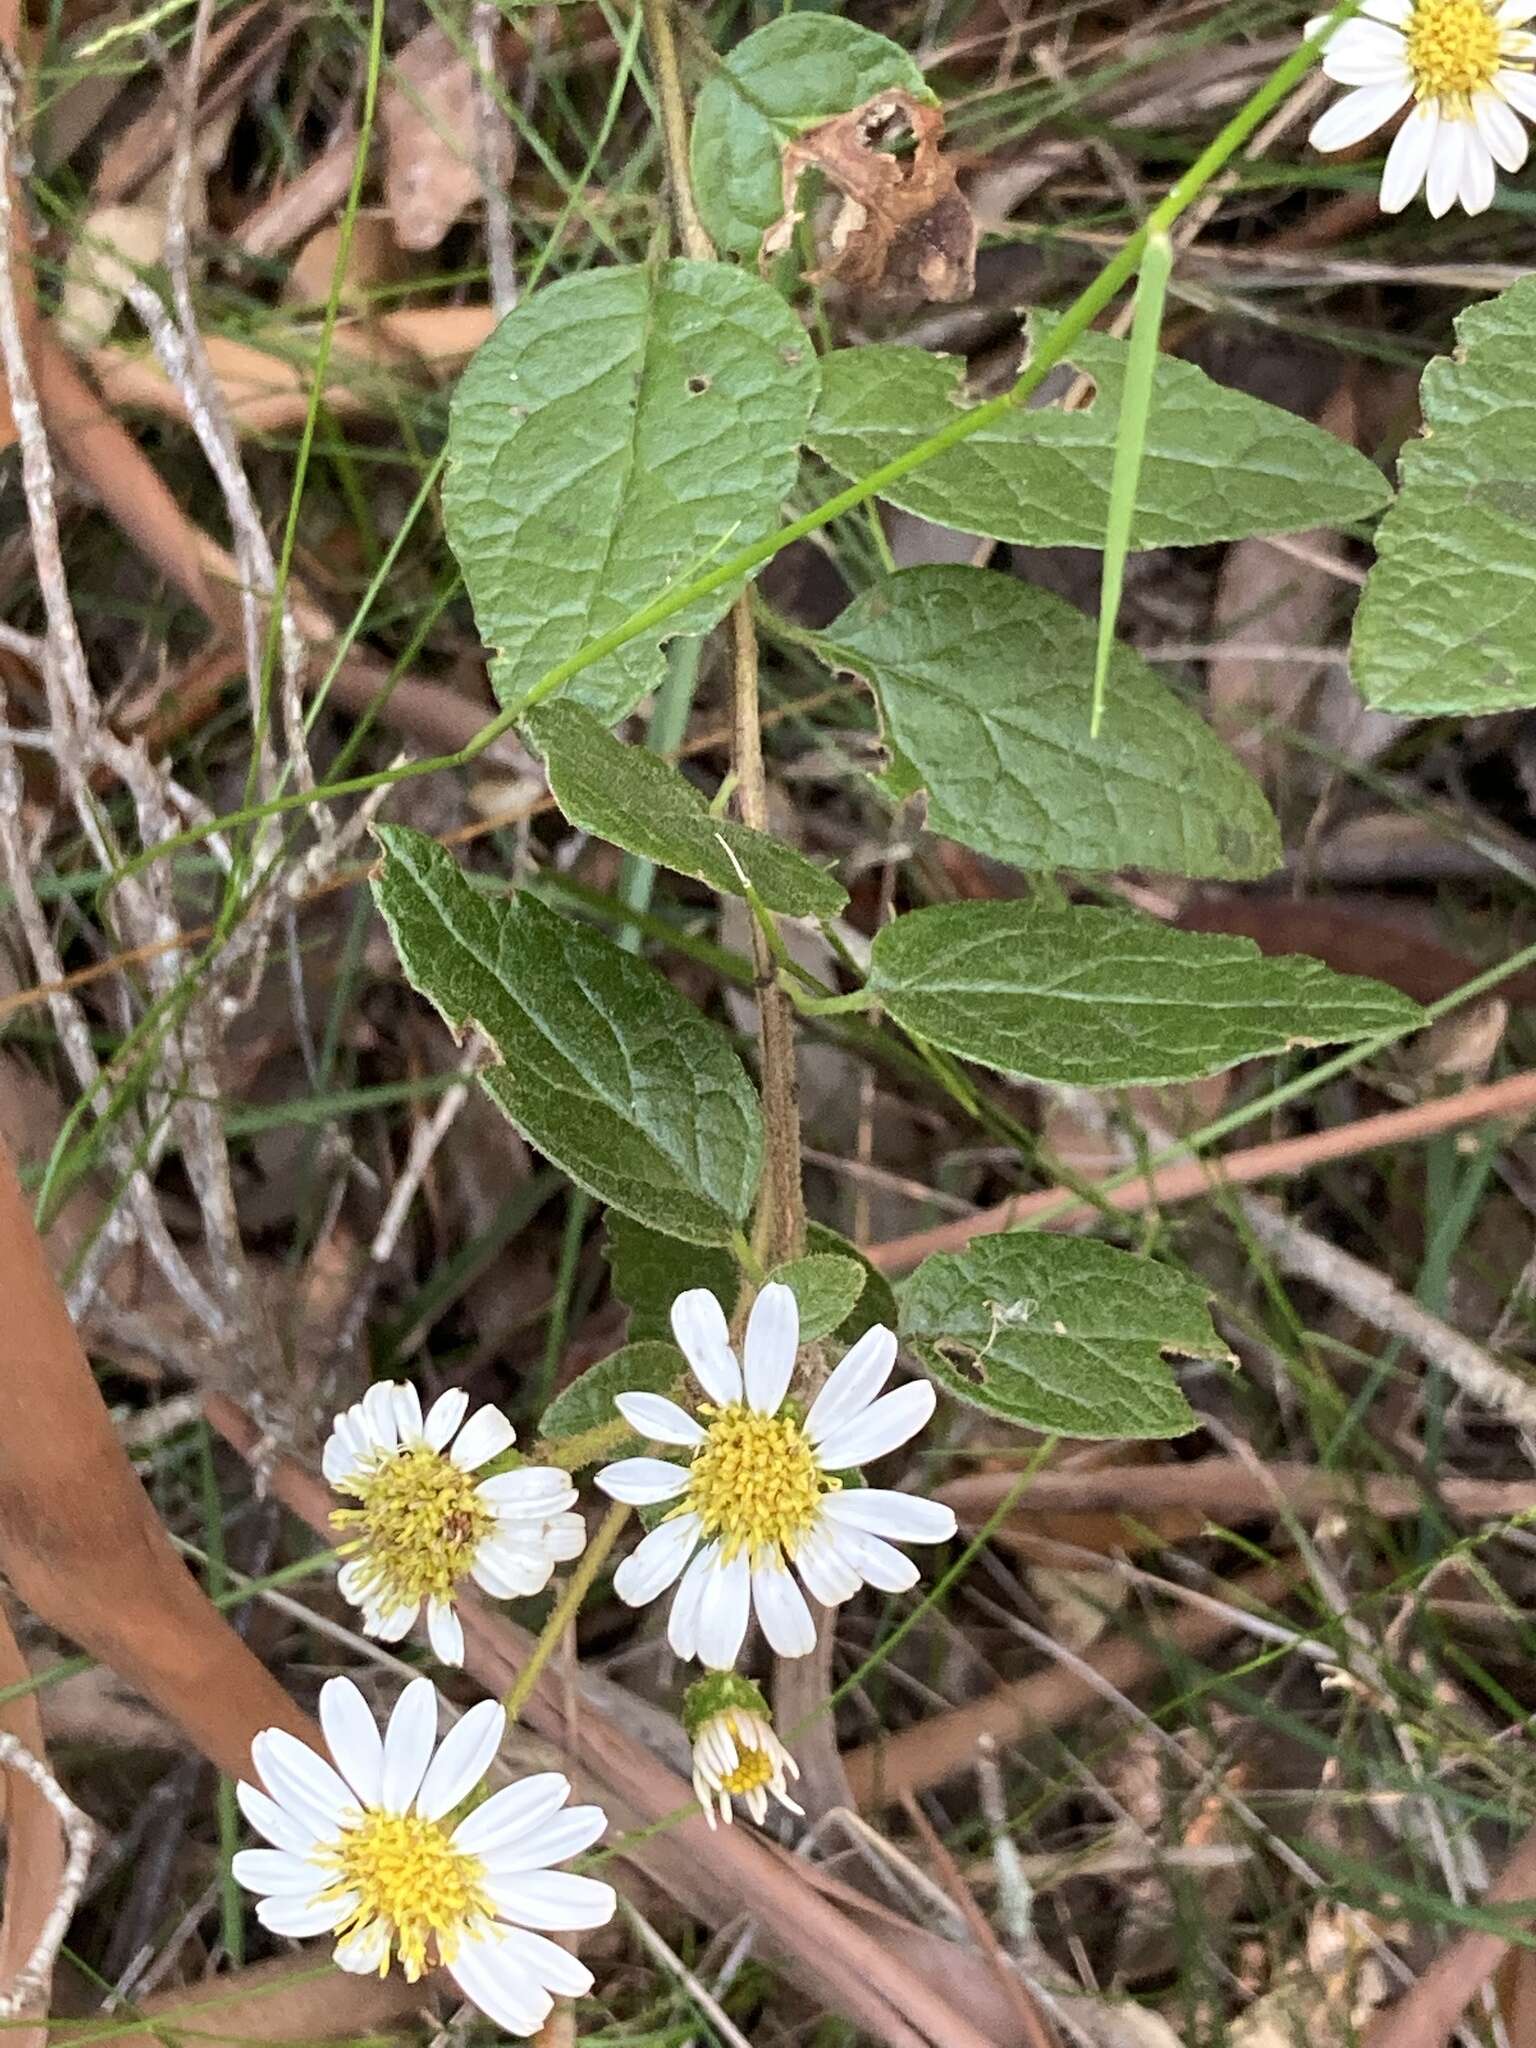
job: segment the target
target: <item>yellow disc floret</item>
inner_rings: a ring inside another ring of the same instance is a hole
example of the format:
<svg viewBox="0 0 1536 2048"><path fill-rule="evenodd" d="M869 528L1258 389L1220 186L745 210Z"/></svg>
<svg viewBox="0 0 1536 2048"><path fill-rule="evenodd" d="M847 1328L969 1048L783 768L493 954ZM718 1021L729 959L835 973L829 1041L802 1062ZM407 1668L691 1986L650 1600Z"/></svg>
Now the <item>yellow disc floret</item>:
<svg viewBox="0 0 1536 2048"><path fill-rule="evenodd" d="M1504 61L1501 51L1502 35L1491 8L1482 0L1418 0L1406 26L1407 61L1417 100L1433 99L1459 106L1469 102L1475 93L1489 86Z"/></svg>
<svg viewBox="0 0 1536 2048"><path fill-rule="evenodd" d="M336 1933L339 1941L378 1924L386 1936L379 1973L388 1971L391 1950L398 1952L407 1980L415 1983L434 1962L451 1963L466 1932L490 1917L493 1909L484 1889L485 1869L478 1858L454 1848L444 1824L417 1816L370 1812L357 1827L315 1858L337 1873L326 1897L357 1892L359 1904Z"/></svg>
<svg viewBox="0 0 1536 2048"><path fill-rule="evenodd" d="M468 1571L480 1546L495 1525L493 1511L477 1494L474 1478L425 1444L379 1453L375 1459L344 1482L345 1490L358 1496L359 1507L334 1510L331 1519L338 1528L357 1528L360 1533L342 1548L357 1558L362 1586L387 1609L416 1604L425 1599L446 1599Z"/></svg>
<svg viewBox="0 0 1536 2048"><path fill-rule="evenodd" d="M776 1773L775 1761L765 1750L742 1746L738 1736L738 1761L735 1767L721 1773L719 1782L722 1790L732 1795L743 1796L758 1788L770 1785Z"/></svg>
<svg viewBox="0 0 1536 2048"><path fill-rule="evenodd" d="M692 1459L688 1490L678 1509L698 1514L705 1541L719 1539L726 1560L744 1548L755 1561L760 1554L791 1549L815 1522L820 1496L839 1483L822 1471L796 1417L788 1412L766 1417L739 1403L716 1409L705 1408L706 1441Z"/></svg>

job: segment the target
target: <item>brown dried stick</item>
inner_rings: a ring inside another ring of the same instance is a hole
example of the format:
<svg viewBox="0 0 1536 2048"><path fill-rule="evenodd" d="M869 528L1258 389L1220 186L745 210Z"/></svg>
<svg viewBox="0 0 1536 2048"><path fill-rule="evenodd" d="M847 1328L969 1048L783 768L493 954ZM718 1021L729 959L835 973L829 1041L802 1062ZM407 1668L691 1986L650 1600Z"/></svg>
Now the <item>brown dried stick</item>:
<svg viewBox="0 0 1536 2048"><path fill-rule="evenodd" d="M1520 1073L1499 1081L1301 1137L1253 1147L1216 1159L1180 1160L1101 1192L1101 1201L1118 1210L1133 1212L1152 1205L1193 1199L1224 1185L1235 1186L1296 1175L1320 1165L1397 1144L1420 1141L1439 1133L1484 1120L1525 1117L1536 1110L1536 1073ZM962 1249L972 1238L1009 1230L1037 1218L1044 1229L1075 1229L1095 1218L1096 1207L1060 1187L1028 1193L969 1216L869 1248L867 1255L882 1272L904 1274L931 1254Z"/></svg>

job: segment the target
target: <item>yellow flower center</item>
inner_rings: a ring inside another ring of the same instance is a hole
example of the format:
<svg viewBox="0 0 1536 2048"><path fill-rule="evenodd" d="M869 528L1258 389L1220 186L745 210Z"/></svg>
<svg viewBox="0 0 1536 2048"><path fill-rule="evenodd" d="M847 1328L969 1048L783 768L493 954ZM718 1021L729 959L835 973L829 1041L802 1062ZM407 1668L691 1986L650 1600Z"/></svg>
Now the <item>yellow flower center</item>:
<svg viewBox="0 0 1536 2048"><path fill-rule="evenodd" d="M1468 101L1475 92L1488 86L1502 65L1501 32L1484 0L1418 0L1406 28L1407 61L1418 101L1432 98L1459 104Z"/></svg>
<svg viewBox="0 0 1536 2048"><path fill-rule="evenodd" d="M744 1795L770 1784L774 1775L773 1760L766 1751L754 1748L739 1749L739 1760L735 1767L721 1775L720 1784L724 1791L733 1795Z"/></svg>
<svg viewBox="0 0 1536 2048"><path fill-rule="evenodd" d="M344 1482L345 1490L358 1496L359 1507L334 1510L331 1519L338 1528L358 1527L360 1533L341 1549L359 1556L365 1588L376 1593L387 1608L446 1598L471 1565L480 1546L494 1526L494 1514L476 1492L474 1479L441 1454L423 1445L378 1454L371 1465Z"/></svg>
<svg viewBox="0 0 1536 2048"><path fill-rule="evenodd" d="M480 1859L454 1848L444 1824L415 1816L373 1812L316 1858L337 1874L324 1896L333 1897L356 1890L360 1902L337 1932L338 1941L376 1922L384 1923L389 1938L379 1972L387 1971L391 1948L397 1950L407 1979L415 1983L434 1960L450 1964L465 1933L493 1912L484 1888L485 1869Z"/></svg>
<svg viewBox="0 0 1536 2048"><path fill-rule="evenodd" d="M798 1421L790 1414L762 1416L740 1403L718 1409L703 1408L708 1421L705 1442L691 1461L688 1490L676 1512L692 1511L699 1516L705 1541L720 1539L726 1560L745 1547L755 1562L760 1553L789 1550L814 1524L820 1496L840 1483L822 1471Z"/></svg>

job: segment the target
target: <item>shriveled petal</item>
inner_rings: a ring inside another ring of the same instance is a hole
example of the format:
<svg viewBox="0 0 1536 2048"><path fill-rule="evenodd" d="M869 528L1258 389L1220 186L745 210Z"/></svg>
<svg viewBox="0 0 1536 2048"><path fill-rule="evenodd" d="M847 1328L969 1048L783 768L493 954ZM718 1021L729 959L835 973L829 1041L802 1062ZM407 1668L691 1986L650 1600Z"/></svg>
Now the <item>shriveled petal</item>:
<svg viewBox="0 0 1536 2048"><path fill-rule="evenodd" d="M582 1516L575 1512L566 1512L554 1516L542 1531L542 1540L550 1558L556 1562L568 1562L582 1554L587 1540L586 1524Z"/></svg>
<svg viewBox="0 0 1536 2048"><path fill-rule="evenodd" d="M465 1651L464 1632L452 1601L432 1597L426 1602L428 1639L433 1653L440 1663L451 1668L462 1667Z"/></svg>
<svg viewBox="0 0 1536 2048"><path fill-rule="evenodd" d="M791 1381L799 1343L799 1308L793 1290L783 1283L769 1282L758 1293L750 1313L744 1341L743 1379L747 1405L759 1414L776 1415Z"/></svg>
<svg viewBox="0 0 1536 2048"><path fill-rule="evenodd" d="M618 1461L604 1468L596 1476L596 1484L608 1497L633 1505L657 1504L677 1497L687 1490L688 1469L656 1458L640 1456Z"/></svg>
<svg viewBox="0 0 1536 2048"><path fill-rule="evenodd" d="M368 1389L361 1404L363 1419L371 1440L382 1447L393 1448L398 1445L398 1427L394 1396L394 1382L376 1382Z"/></svg>
<svg viewBox="0 0 1536 2048"><path fill-rule="evenodd" d="M512 1446L516 1436L514 1427L502 1412L492 1404L486 1404L479 1409L461 1429L449 1453L452 1463L462 1470L474 1471Z"/></svg>
<svg viewBox="0 0 1536 2048"><path fill-rule="evenodd" d="M307 1857L320 1839L316 1829L306 1820L287 1810L252 1784L241 1780L236 1787L236 1797L241 1810L251 1827L269 1843L300 1858Z"/></svg>
<svg viewBox="0 0 1536 2048"><path fill-rule="evenodd" d="M280 1805L314 1827L318 1836L327 1837L337 1832L341 1816L356 1805L355 1796L336 1771L316 1751L287 1732L276 1728L262 1731L252 1741L252 1762L263 1784Z"/></svg>
<svg viewBox="0 0 1536 2048"><path fill-rule="evenodd" d="M798 1657L810 1654L816 1643L815 1623L799 1587L787 1569L777 1565L759 1565L752 1573L752 1602L770 1647L781 1657Z"/></svg>
<svg viewBox="0 0 1536 2048"><path fill-rule="evenodd" d="M424 1424L424 1438L431 1449L441 1452L459 1428L468 1407L468 1393L460 1388L452 1388L440 1395L427 1413Z"/></svg>
<svg viewBox="0 0 1536 2048"><path fill-rule="evenodd" d="M888 1379L895 1363L897 1343L893 1332L878 1325L866 1332L851 1348L831 1374L808 1412L805 1426L807 1437L814 1444L872 1403Z"/></svg>
<svg viewBox="0 0 1536 2048"><path fill-rule="evenodd" d="M1473 102L1473 115L1480 135L1492 159L1507 172L1514 173L1523 168L1528 152L1529 140L1526 128L1514 111L1496 91L1477 94Z"/></svg>
<svg viewBox="0 0 1536 2048"><path fill-rule="evenodd" d="M932 1416L937 1400L931 1381L915 1380L886 1394L844 1424L828 1433L817 1446L818 1457L826 1470L839 1471L858 1466L887 1454L917 1434Z"/></svg>
<svg viewBox="0 0 1536 2048"><path fill-rule="evenodd" d="M733 1669L745 1638L750 1612L751 1568L744 1549L710 1573L704 1588L697 1626L697 1656L709 1669L724 1670Z"/></svg>
<svg viewBox="0 0 1536 2048"><path fill-rule="evenodd" d="M1458 194L1463 210L1470 216L1480 215L1490 207L1495 196L1496 180L1494 160L1477 126L1464 127L1463 159Z"/></svg>
<svg viewBox="0 0 1536 2048"><path fill-rule="evenodd" d="M454 1847L478 1856L519 1841L526 1834L536 1832L568 1799L572 1786L562 1773L546 1772L529 1776L494 1793L455 1827L451 1840Z"/></svg>
<svg viewBox="0 0 1536 2048"><path fill-rule="evenodd" d="M362 1975L381 1974L387 1966L390 1952L390 1929L388 1923L374 1918L336 1946L332 1958L339 1968L351 1974Z"/></svg>
<svg viewBox="0 0 1536 2048"><path fill-rule="evenodd" d="M898 1592L908 1590L918 1582L919 1568L907 1555L879 1537L849 1528L839 1528L834 1532L832 1540L840 1558L859 1574L863 1581L881 1591Z"/></svg>
<svg viewBox="0 0 1536 2048"><path fill-rule="evenodd" d="M567 1808L547 1820L535 1834L526 1831L515 1839L495 1842L491 1847L478 1851L489 1874L507 1876L545 1868L587 1850L606 1832L607 1818L602 1809L591 1805Z"/></svg>
<svg viewBox="0 0 1536 2048"><path fill-rule="evenodd" d="M1422 186L1439 130L1440 120L1438 106L1432 101L1424 101L1416 106L1400 128L1389 150L1384 168L1380 196L1381 209L1388 213L1399 213L1412 201Z"/></svg>
<svg viewBox="0 0 1536 2048"><path fill-rule="evenodd" d="M431 1760L436 1737L438 1714L437 1692L431 1681L423 1676L406 1685L392 1713L384 1737L382 1782L380 1804L387 1813L404 1814L415 1798Z"/></svg>
<svg viewBox="0 0 1536 2048"><path fill-rule="evenodd" d="M708 1398L719 1406L729 1405L742 1399L742 1380L739 1366L730 1344L725 1315L716 1297L707 1289L692 1289L677 1297L671 1309L671 1324L675 1339Z"/></svg>
<svg viewBox="0 0 1536 2048"><path fill-rule="evenodd" d="M850 1488L825 1496L820 1504L823 1516L830 1522L901 1542L936 1543L950 1540L956 1533L956 1518L952 1509L941 1503L895 1490Z"/></svg>
<svg viewBox="0 0 1536 2048"><path fill-rule="evenodd" d="M698 1550L684 1573L668 1617L668 1642L675 1655L686 1661L696 1654L699 1623L706 1588L718 1565L720 1550L719 1543L712 1543Z"/></svg>
<svg viewBox="0 0 1536 2048"><path fill-rule="evenodd" d="M480 1785L498 1751L505 1732L506 1715L498 1701L485 1699L469 1710L447 1734L429 1766L416 1799L416 1812L428 1820L440 1819Z"/></svg>
<svg viewBox="0 0 1536 2048"><path fill-rule="evenodd" d="M360 1901L357 1892L349 1892L332 1899L307 1901L286 1897L261 1898L256 1905L256 1918L269 1931L296 1939L330 1931L348 1917Z"/></svg>
<svg viewBox="0 0 1536 2048"><path fill-rule="evenodd" d="M536 2033L549 2015L554 2003L517 1954L506 1949L501 1931L492 1927L482 1936L462 1942L448 1971L468 2000L508 2034L524 2039Z"/></svg>
<svg viewBox="0 0 1536 2048"><path fill-rule="evenodd" d="M330 1679L319 1692L319 1718L329 1751L337 1768L363 1807L377 1806L382 1791L383 1745L376 1718L356 1684L346 1677Z"/></svg>
<svg viewBox="0 0 1536 2048"><path fill-rule="evenodd" d="M1432 217L1442 218L1456 202L1459 192L1465 144L1470 125L1458 119L1442 118L1430 158L1426 180L1426 200Z"/></svg>
<svg viewBox="0 0 1536 2048"><path fill-rule="evenodd" d="M1363 86L1347 93L1321 116L1310 131L1309 140L1313 147L1324 152L1337 151L1365 139L1385 124L1411 98L1411 89L1406 81L1401 84L1395 83Z"/></svg>
<svg viewBox="0 0 1536 2048"><path fill-rule="evenodd" d="M616 1396L615 1405L623 1419L639 1434L647 1440L689 1447L697 1446L704 1441L705 1433L701 1425L675 1402L654 1393L630 1392Z"/></svg>
<svg viewBox="0 0 1536 2048"><path fill-rule="evenodd" d="M668 1519L649 1532L614 1574L614 1591L624 1603L636 1608L650 1603L676 1581L698 1541L701 1526L697 1515L685 1514Z"/></svg>
<svg viewBox="0 0 1536 2048"><path fill-rule="evenodd" d="M499 1916L527 1928L560 1931L590 1929L606 1924L616 1909L616 1896L610 1884L574 1873L543 1870L519 1875L508 1875L487 1881L488 1894Z"/></svg>
<svg viewBox="0 0 1536 2048"><path fill-rule="evenodd" d="M835 1606L853 1597L860 1589L863 1582L859 1574L841 1554L825 1526L812 1531L798 1546L794 1554L793 1563L811 1596L824 1606Z"/></svg>
<svg viewBox="0 0 1536 2048"><path fill-rule="evenodd" d="M329 1876L312 1862L276 1849L251 1849L238 1852L232 1859L231 1870L236 1882L254 1892L266 1895L309 1898L328 1887Z"/></svg>

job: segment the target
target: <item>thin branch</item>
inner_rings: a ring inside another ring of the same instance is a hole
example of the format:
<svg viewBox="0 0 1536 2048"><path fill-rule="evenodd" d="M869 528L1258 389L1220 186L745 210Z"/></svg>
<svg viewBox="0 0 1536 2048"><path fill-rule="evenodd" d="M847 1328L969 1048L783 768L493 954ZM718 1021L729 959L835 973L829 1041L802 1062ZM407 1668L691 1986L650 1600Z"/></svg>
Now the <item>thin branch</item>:
<svg viewBox="0 0 1536 2048"><path fill-rule="evenodd" d="M24 1776L57 1815L68 1851L55 1898L32 1951L13 1983L0 1993L0 2019L9 2020L29 2013L47 2001L55 1962L82 1891L97 1839L96 1826L69 1798L47 1767L15 1735L0 1729L0 1766Z"/></svg>

